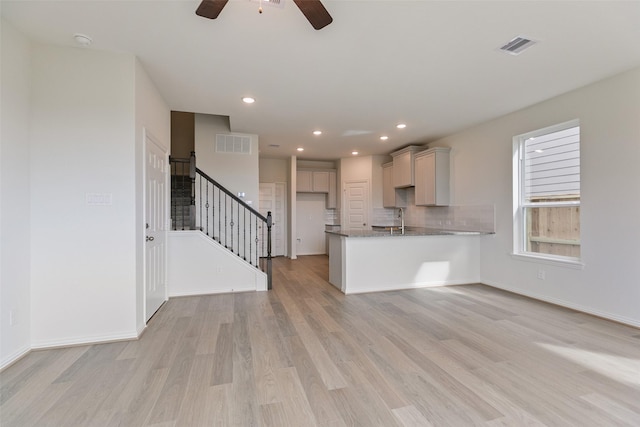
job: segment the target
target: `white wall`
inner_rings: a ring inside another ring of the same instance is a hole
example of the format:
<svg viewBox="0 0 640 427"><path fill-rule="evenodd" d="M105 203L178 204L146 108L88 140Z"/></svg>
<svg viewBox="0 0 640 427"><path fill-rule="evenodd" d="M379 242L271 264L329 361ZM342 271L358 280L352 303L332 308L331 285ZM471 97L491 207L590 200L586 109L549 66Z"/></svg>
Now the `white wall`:
<svg viewBox="0 0 640 427"><path fill-rule="evenodd" d="M142 127L168 145L170 121L168 108L140 65L132 55L106 53L89 49L67 48L31 43L3 20L2 25L2 166L1 221L2 225L1 306L2 344L0 348L0 366L4 366L29 349L34 348L135 337L144 326L143 239L144 235ZM89 205L86 195L93 193L111 196L111 204Z"/></svg>
<svg viewBox="0 0 640 427"><path fill-rule="evenodd" d="M30 45L27 39L2 19L1 28L1 91L0 184L0 369L30 349L30 313L30 189L28 129L29 113Z"/></svg>
<svg viewBox="0 0 640 427"><path fill-rule="evenodd" d="M216 153L215 148L215 141L217 133L229 134L228 121L226 117L213 115L195 114L195 147L197 167L235 194L242 192L246 193L245 202L251 201L254 209L258 210L259 192L259 160L258 139L257 135L251 135L251 154Z"/></svg>
<svg viewBox="0 0 640 427"><path fill-rule="evenodd" d="M135 292L136 326L138 333L145 327L145 315L144 311L145 303L145 268L144 259L146 231L145 226L146 222L144 201L145 197L144 165L145 147L144 138L145 132L151 135L156 142L162 144L168 154L170 154L171 136L171 111L137 58L135 64L135 139L136 195L135 199L136 203L135 237L136 247L136 288ZM167 201L170 197L167 187Z"/></svg>
<svg viewBox="0 0 640 427"><path fill-rule="evenodd" d="M288 159L279 159L259 158L259 182L264 183L289 182L289 176Z"/></svg>
<svg viewBox="0 0 640 427"><path fill-rule="evenodd" d="M246 262L200 231L177 231L168 233L168 269L169 297L179 296L209 294L247 291L267 291L267 279L266 274Z"/></svg>
<svg viewBox="0 0 640 427"><path fill-rule="evenodd" d="M136 337L135 305L136 273L135 175L134 56L90 50L39 45L34 45L32 60L31 145L31 198L32 346L37 347ZM85 198L88 193L109 194L113 203L105 206L88 205Z"/></svg>
<svg viewBox="0 0 640 427"><path fill-rule="evenodd" d="M303 168L318 169L335 169L336 165L334 161L325 161L307 160L297 159L297 169Z"/></svg>
<svg viewBox="0 0 640 427"><path fill-rule="evenodd" d="M638 222L640 209L640 76L639 68L552 99L438 141L433 145L452 146L452 205L496 204L496 236L482 238L481 278L484 283L635 325L640 326L640 229ZM538 262L523 261L512 257L512 136L566 121L579 118L581 126L581 248L585 268L575 269ZM546 271L546 280L536 279L539 268Z"/></svg>

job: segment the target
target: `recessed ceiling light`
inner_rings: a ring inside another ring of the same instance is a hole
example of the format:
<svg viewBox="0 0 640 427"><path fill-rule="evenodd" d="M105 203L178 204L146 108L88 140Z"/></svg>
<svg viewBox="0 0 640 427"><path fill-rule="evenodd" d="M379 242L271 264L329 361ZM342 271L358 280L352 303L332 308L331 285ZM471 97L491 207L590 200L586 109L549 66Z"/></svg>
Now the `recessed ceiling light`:
<svg viewBox="0 0 640 427"><path fill-rule="evenodd" d="M352 153L350 154L354 155L358 155L359 154L358 151L352 151Z"/></svg>
<svg viewBox="0 0 640 427"><path fill-rule="evenodd" d="M75 42L81 46L86 47L92 44L92 39L88 36L87 36L83 34L77 33L73 35Z"/></svg>
<svg viewBox="0 0 640 427"><path fill-rule="evenodd" d="M243 96L242 101L248 104L251 104L255 102L255 99L251 97L244 97Z"/></svg>
<svg viewBox="0 0 640 427"><path fill-rule="evenodd" d="M304 148L300 147L296 149L298 150L297 151L301 152L304 151Z"/></svg>
<svg viewBox="0 0 640 427"><path fill-rule="evenodd" d="M313 134L316 135L321 135L322 133L322 131L318 130L313 131Z"/></svg>
<svg viewBox="0 0 640 427"><path fill-rule="evenodd" d="M388 140L389 137L387 136L381 136L380 139L384 141Z"/></svg>
<svg viewBox="0 0 640 427"><path fill-rule="evenodd" d="M396 126L398 129L402 129L406 128L407 125L403 123L399 123L401 124L397 124Z"/></svg>

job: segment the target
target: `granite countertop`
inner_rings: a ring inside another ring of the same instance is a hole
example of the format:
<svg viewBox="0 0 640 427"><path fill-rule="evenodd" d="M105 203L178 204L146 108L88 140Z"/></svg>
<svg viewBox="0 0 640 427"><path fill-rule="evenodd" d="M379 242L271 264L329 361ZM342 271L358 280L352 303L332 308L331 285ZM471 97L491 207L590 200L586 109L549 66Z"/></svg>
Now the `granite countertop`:
<svg viewBox="0 0 640 427"><path fill-rule="evenodd" d="M493 233L478 231L465 231L438 229L415 227L405 227L405 233L403 234L395 227L390 230L390 226L384 226L388 229L368 230L356 230L346 229L328 230L324 233L347 237L391 237L414 236L434 236L457 235L482 235L495 234ZM383 228L381 225L379 228Z"/></svg>

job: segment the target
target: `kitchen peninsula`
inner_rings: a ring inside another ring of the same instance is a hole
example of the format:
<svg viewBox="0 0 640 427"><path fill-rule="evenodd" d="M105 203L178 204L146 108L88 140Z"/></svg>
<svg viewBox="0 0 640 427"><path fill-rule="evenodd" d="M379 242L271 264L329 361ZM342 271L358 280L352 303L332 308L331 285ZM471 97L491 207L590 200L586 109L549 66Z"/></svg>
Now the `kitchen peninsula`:
<svg viewBox="0 0 640 427"><path fill-rule="evenodd" d="M489 233L462 231L453 231L422 228L407 228L404 233L394 229L382 231L366 230L339 230L325 231L329 237L329 282L346 294L394 290L447 285L474 283L479 282L480 272L480 237Z"/></svg>

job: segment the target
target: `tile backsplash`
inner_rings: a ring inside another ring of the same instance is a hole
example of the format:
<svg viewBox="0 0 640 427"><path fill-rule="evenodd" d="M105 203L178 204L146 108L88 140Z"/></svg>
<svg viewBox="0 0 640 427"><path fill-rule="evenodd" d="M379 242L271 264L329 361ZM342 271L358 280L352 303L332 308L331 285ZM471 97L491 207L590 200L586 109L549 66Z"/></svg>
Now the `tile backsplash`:
<svg viewBox="0 0 640 427"><path fill-rule="evenodd" d="M398 215L399 213L397 209L381 208L373 208L373 217L371 223L373 225L394 225L400 222Z"/></svg>
<svg viewBox="0 0 640 427"><path fill-rule="evenodd" d="M465 231L495 232L495 205L462 205L434 207L426 206L416 206L413 191L407 191L407 205L405 209L405 225L410 226ZM373 225L399 225L398 209L381 208L373 210Z"/></svg>
<svg viewBox="0 0 640 427"><path fill-rule="evenodd" d="M328 224L333 225L331 224L339 225L340 223L340 213L339 209L325 209L325 216L324 214L325 223Z"/></svg>

